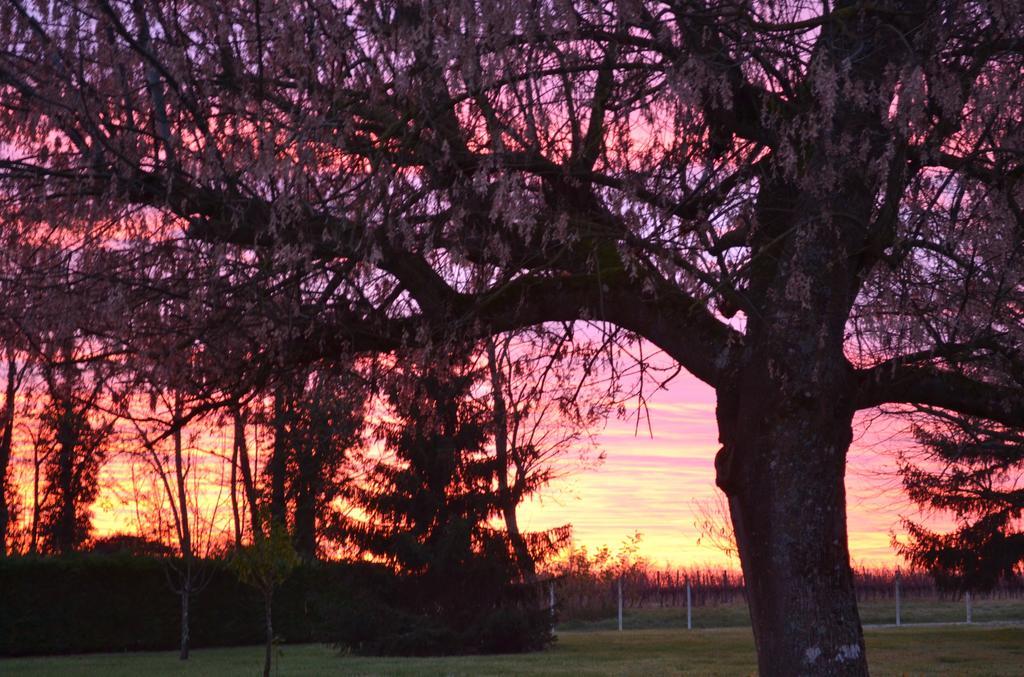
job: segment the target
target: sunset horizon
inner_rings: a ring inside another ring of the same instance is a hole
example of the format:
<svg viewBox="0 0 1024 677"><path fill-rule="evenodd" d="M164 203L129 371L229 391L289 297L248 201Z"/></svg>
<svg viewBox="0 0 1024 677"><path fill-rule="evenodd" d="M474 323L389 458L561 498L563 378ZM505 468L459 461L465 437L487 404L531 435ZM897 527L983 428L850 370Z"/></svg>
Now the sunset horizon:
<svg viewBox="0 0 1024 677"><path fill-rule="evenodd" d="M670 381L665 389L650 394L643 410L627 406L625 418L612 415L596 430L595 446L565 451L558 461L564 473L518 507L520 526L526 531L543 530L571 524L574 548L586 547L591 554L604 547L614 554L639 533L636 555L658 568L717 567L739 570L739 562L702 536L697 524L699 501L716 510L723 495L715 485L714 457L719 448L714 391L685 371ZM851 561L855 566L896 568L908 566L893 548L891 537L905 535L900 523L904 516L942 530L953 524L947 516L923 514L907 497L898 477L895 453L914 449L913 439L906 434L906 422L894 418L863 416L858 425L859 433L851 447L847 476L847 515ZM125 492L125 452L100 473L106 481L94 506L96 537L138 532L132 507L117 507ZM225 431L206 437L208 448L220 438L221 447L228 444Z"/></svg>

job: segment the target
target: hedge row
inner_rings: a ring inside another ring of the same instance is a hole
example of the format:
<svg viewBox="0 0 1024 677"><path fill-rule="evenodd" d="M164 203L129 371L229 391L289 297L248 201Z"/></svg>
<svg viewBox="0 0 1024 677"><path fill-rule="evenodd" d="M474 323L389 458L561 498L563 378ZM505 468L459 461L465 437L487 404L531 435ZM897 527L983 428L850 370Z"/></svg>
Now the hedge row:
<svg viewBox="0 0 1024 677"><path fill-rule="evenodd" d="M274 595L274 633L286 643L330 643L359 653L401 655L513 652L538 650L551 641L550 611L537 603L537 590L514 586L484 594L467 594L440 606L424 596L425 581L395 575L386 568L367 563L319 562L301 565ZM175 591L177 562L165 558L93 553L56 558L24 557L0 559L0 656L177 649L180 641L180 599ZM195 648L260 644L264 638L263 606L255 591L239 583L224 560L208 560L197 565L203 585L193 596L190 612L191 646Z"/></svg>

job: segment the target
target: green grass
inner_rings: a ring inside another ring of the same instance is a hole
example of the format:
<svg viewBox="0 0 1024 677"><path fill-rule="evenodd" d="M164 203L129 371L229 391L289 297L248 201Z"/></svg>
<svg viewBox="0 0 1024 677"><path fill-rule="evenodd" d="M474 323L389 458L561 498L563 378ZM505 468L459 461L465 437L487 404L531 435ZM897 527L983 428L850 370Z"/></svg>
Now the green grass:
<svg viewBox="0 0 1024 677"><path fill-rule="evenodd" d="M750 675L756 670L753 643L749 628L683 631L669 629L623 632L561 632L555 646L542 653L512 656L406 659L345 657L328 647L309 645L283 647L273 674L283 677L294 675L460 675L473 676L500 675ZM1024 664L1024 627L970 626L937 626L933 627L869 629L866 634L870 667L874 675L1019 675ZM198 650L188 662L181 663L173 652L11 659L0 661L0 675L50 675L76 677L85 675L162 677L167 676L247 676L259 673L263 651L258 647Z"/></svg>

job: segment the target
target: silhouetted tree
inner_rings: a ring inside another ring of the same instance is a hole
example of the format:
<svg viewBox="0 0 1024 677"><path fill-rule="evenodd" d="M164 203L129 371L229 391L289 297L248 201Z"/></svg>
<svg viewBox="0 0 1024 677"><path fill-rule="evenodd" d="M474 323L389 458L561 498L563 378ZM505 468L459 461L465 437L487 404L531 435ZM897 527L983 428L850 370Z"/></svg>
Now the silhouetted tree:
<svg viewBox="0 0 1024 677"><path fill-rule="evenodd" d="M1012 426L1024 426L1024 392L1003 377L1021 353L1022 208L1021 129L1024 16L1013 1L841 0L837 3L664 0L535 3L489 0L274 5L200 0L178 3L51 0L27 7L16 1L0 9L0 67L5 85L0 122L9 141L0 148L2 227L19 235L36 229L88 234L92 247L131 249L187 239L289 253L324 270L321 298L292 303L284 315L236 313L238 327L287 326L281 357L306 363L441 341L457 331L474 339L540 323L607 322L648 340L715 390L721 447L716 459L717 482L727 495L748 591L760 670L766 674L866 674L867 667L848 554L844 480L855 412L888 404L930 405ZM261 309L259 298L230 285L192 314L244 299ZM122 231L133 217L141 233L132 241ZM133 289L138 267L122 279Z"/></svg>
<svg viewBox="0 0 1024 677"><path fill-rule="evenodd" d="M0 557L6 556L8 549L8 531L11 520L11 506L14 501L18 488L10 479L11 462L13 458L14 437L17 406L16 400L27 366L24 359L20 364L15 350L8 345L4 362L4 397L3 406L0 410Z"/></svg>
<svg viewBox="0 0 1024 677"><path fill-rule="evenodd" d="M354 468L353 454L361 444L364 410L369 394L359 375L354 372L328 372L323 370L297 372L277 375L278 383L273 390L269 426L273 439L270 455L264 469L268 487L268 507L272 518L287 526L297 551L302 558L309 560L317 557L324 530L337 500L346 495Z"/></svg>
<svg viewBox="0 0 1024 677"><path fill-rule="evenodd" d="M586 464L589 450L596 446L591 436L595 428L609 416L615 389L614 382L596 388L592 382L595 357L593 347L585 343L575 346L563 335L537 331L489 337L483 341L482 350L487 360L487 384L490 390L489 410L494 452L495 495L510 546L524 575L529 579L535 575L537 561L549 558L568 542L572 531L569 525L542 532L524 533L519 527L517 510L523 502L572 469L574 461Z"/></svg>
<svg viewBox="0 0 1024 677"><path fill-rule="evenodd" d="M95 538L92 543L90 551L95 553L106 554L122 554L126 553L138 557L170 557L173 553L172 549L161 541L153 538L129 533L115 533L106 536Z"/></svg>
<svg viewBox="0 0 1024 677"><path fill-rule="evenodd" d="M89 539L92 528L92 504L97 496L99 471L107 452L106 446L111 431L109 422L90 418L98 413L95 406L102 389L102 381L85 382L78 368L66 361L60 368L50 369L47 378L49 399L39 419L46 452L46 460L43 469L46 482L40 513L39 535L45 551L63 555L78 550ZM73 359L69 352L61 352L63 360Z"/></svg>
<svg viewBox="0 0 1024 677"><path fill-rule="evenodd" d="M388 454L374 465L364 489L357 494L359 505L369 514L364 528L355 533L363 549L393 564L397 570L426 574L437 585L457 587L478 543L495 537L487 522L497 507L492 491L492 471L486 455L490 424L487 410L470 396L470 390L482 375L466 361L454 361L448 364L427 366L394 376L385 396L395 420L381 423L378 431ZM454 596L443 595L453 603L465 603Z"/></svg>
<svg viewBox="0 0 1024 677"><path fill-rule="evenodd" d="M405 591L404 607L417 618L408 638L384 637L378 639L381 652L434 653L489 651L519 651L542 646L549 637L549 616L540 608L538 591L516 586L531 572L521 571L503 533L490 525L491 518L502 515L502 498L495 490L493 458L488 451L492 421L487 403L474 398L473 392L487 376L470 359L428 359L416 367L403 366L402 374L395 374L385 393L390 415L378 430L386 449L355 498L367 517L349 532L363 551L390 564L400 576L411 580ZM493 627L505 618L520 618L495 633Z"/></svg>
<svg viewBox="0 0 1024 677"><path fill-rule="evenodd" d="M241 582L254 588L260 593L263 603L265 635L265 649L263 677L269 677L272 665L273 648L275 640L273 625L273 595L276 588L285 581L300 561L287 532L283 526L267 517L253 532L262 534L255 537L252 543L235 551L231 564Z"/></svg>
<svg viewBox="0 0 1024 677"><path fill-rule="evenodd" d="M941 586L965 591L990 589L1002 579L1013 579L1022 572L1024 561L1024 531L1020 520L1024 509L1024 435L1021 430L993 425L987 421L934 411L913 430L920 449L904 454L900 469L904 486L910 498L929 513L952 514L957 527L950 533L938 533L918 523L905 521L911 540L896 544L900 553L916 566L927 569Z"/></svg>

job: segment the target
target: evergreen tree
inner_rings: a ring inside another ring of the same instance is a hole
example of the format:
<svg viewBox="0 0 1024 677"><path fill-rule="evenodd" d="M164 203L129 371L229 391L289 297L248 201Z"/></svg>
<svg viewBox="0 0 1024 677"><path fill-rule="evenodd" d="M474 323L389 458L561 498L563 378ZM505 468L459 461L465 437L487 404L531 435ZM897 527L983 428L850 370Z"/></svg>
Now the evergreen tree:
<svg viewBox="0 0 1024 677"><path fill-rule="evenodd" d="M911 538L909 542L898 545L899 550L909 561L930 571L940 586L968 591L991 589L1001 578L1009 579L1020 573L1024 555L1024 531L1020 522L1024 504L1024 431L973 418L933 412L930 425L915 426L914 433L922 451L914 463L905 454L901 467L902 480L909 497L921 507L933 512L953 513L957 527L949 533L938 533L910 520L905 522Z"/></svg>
<svg viewBox="0 0 1024 677"><path fill-rule="evenodd" d="M371 479L358 494L359 503L369 518L353 530L354 539L365 552L390 564L409 583L405 606L411 616L396 636L382 639L378 651L389 653L442 653L536 649L551 639L546 612L528 586L516 584L523 576L502 532L490 527L490 520L500 513L500 499L493 490L493 460L488 453L491 419L485 405L472 397L473 388L484 375L464 360L403 373L390 384L385 395L395 419L381 425L379 433L387 454L372 468Z"/></svg>

